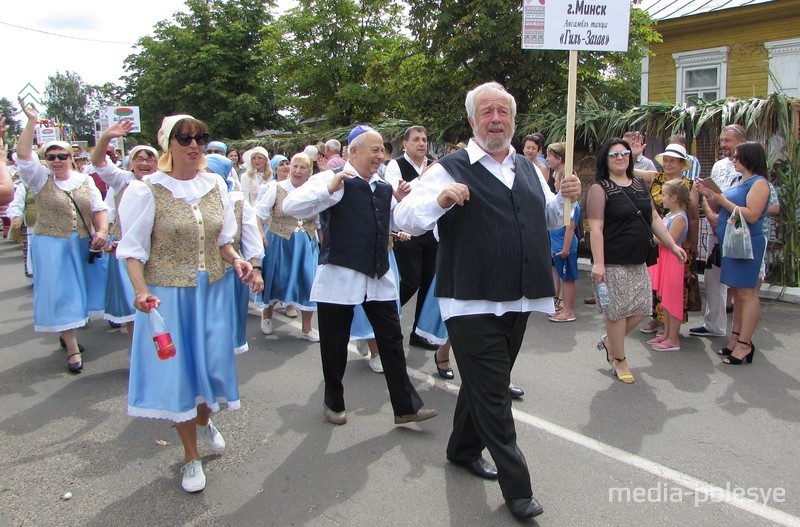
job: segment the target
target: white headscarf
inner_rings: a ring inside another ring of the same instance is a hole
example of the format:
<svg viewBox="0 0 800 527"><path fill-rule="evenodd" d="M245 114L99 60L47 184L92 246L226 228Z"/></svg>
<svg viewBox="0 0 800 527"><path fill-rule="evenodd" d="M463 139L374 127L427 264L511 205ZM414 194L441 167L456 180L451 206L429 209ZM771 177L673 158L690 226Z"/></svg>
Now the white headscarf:
<svg viewBox="0 0 800 527"><path fill-rule="evenodd" d="M158 142L164 153L158 160L158 169L163 172L170 172L172 169L172 156L169 150L169 145L170 135L176 124L183 119L195 119L192 115L180 114L179 115L167 116L162 120L162 125L158 132L157 137ZM198 171L204 170L206 166L205 156L201 156Z"/></svg>

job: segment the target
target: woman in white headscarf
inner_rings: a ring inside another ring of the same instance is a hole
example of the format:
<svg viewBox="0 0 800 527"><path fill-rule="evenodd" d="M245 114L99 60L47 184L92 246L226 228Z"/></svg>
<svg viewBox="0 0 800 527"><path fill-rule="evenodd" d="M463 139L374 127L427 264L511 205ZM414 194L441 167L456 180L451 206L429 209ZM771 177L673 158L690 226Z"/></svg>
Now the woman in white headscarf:
<svg viewBox="0 0 800 527"><path fill-rule="evenodd" d="M266 185L272 178L272 170L269 163L270 159L266 149L259 146L246 151L243 156L244 163L247 168L245 172L240 176L244 196L250 205L254 207L259 195L262 185Z"/></svg>
<svg viewBox="0 0 800 527"><path fill-rule="evenodd" d="M126 324L129 338L133 337L133 325L136 311L133 306L134 298L134 290L127 273L124 261L115 258L116 247L122 236L120 224L116 217L122 197L130 182L135 180L140 181L146 176L155 172L157 168L158 152L150 146L140 145L133 148L128 157L129 170L123 170L116 166L105 154L112 139L123 137L133 129L133 122L126 120L121 120L109 127L99 138L91 159L98 175L107 186L106 204L109 208L109 216L112 221L110 232L110 246L108 251L113 259L109 262L104 319L117 324Z"/></svg>
<svg viewBox="0 0 800 527"><path fill-rule="evenodd" d="M131 181L120 204L119 213L123 236L117 248L117 258L126 259L128 273L135 291L134 306L137 310L130 364L128 410L130 416L173 420L184 449L182 488L188 493L204 490L206 480L200 459L198 437L211 449L218 452L225 448L225 440L209 418L225 402L230 409L240 408L237 370L233 351L230 282L225 279L227 266L233 266L239 279L248 284L253 280L253 266L236 253L231 243L238 229L225 182L215 174L206 173L203 146L209 141L206 124L187 115L165 117L158 135L159 144L164 152L158 163L159 171L140 181ZM174 349L174 357L161 360L155 351L148 321L150 310L155 307L166 322Z"/></svg>
<svg viewBox="0 0 800 527"><path fill-rule="evenodd" d="M67 366L70 373L80 373L84 367L75 329L85 326L89 316L102 316L105 301L106 259L100 258L108 239L107 208L92 178L71 170L73 150L69 143L61 141L48 141L40 150L46 161L46 167L41 165L32 149L38 114L34 108L19 101L29 121L19 137L16 155L21 179L37 202L38 214L30 247L36 280L34 291L34 332L60 332L62 341L67 351Z"/></svg>

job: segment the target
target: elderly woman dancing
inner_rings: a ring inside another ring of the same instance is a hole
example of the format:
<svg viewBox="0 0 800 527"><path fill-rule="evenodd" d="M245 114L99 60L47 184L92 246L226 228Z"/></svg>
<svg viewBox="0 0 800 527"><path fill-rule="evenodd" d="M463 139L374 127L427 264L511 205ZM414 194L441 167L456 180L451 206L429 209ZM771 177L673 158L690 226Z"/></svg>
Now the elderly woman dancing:
<svg viewBox="0 0 800 527"><path fill-rule="evenodd" d="M225 182L215 174L204 172L203 146L209 141L206 124L187 115L165 117L157 137L164 153L159 160L158 171L144 180L130 183L120 204L119 212L123 236L117 248L117 258L126 259L128 273L134 288L137 313L132 346L127 413L132 416L173 420L184 449L182 488L187 492L201 492L206 484L197 443L198 436L211 449L218 452L225 448L225 440L208 417L224 403L232 410L240 407L237 372L233 349L230 282L225 279L227 265L233 266L238 277L248 285L253 279L252 266L236 253L231 243L238 229ZM157 306L169 329L175 349L175 357L161 361L154 350L147 314Z"/></svg>
<svg viewBox="0 0 800 527"><path fill-rule="evenodd" d="M69 143L61 141L48 141L40 150L45 158L47 166L42 166L32 151L35 128L39 117L36 109L19 101L28 120L18 140L17 157L20 178L37 201L38 215L30 246L33 268L37 278L34 290L34 330L42 332L60 332L62 341L67 351L68 371L79 374L83 368L81 349L77 341L76 328L85 326L89 316L102 316L105 302L106 259L100 258L108 238L107 208L92 178L71 170L73 150ZM44 272L55 264L59 267L51 272Z"/></svg>

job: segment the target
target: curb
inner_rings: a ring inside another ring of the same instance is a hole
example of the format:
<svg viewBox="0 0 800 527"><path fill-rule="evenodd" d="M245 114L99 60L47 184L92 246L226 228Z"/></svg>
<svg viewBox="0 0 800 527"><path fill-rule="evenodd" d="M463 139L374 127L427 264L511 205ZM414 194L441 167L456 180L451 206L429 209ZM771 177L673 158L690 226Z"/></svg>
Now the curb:
<svg viewBox="0 0 800 527"><path fill-rule="evenodd" d="M760 298L780 301L795 304L800 304L800 287L789 287L785 288L781 286L763 283L759 293ZM578 258L578 270L591 272L591 264L589 258ZM700 284L704 284L704 276L700 273L698 276Z"/></svg>

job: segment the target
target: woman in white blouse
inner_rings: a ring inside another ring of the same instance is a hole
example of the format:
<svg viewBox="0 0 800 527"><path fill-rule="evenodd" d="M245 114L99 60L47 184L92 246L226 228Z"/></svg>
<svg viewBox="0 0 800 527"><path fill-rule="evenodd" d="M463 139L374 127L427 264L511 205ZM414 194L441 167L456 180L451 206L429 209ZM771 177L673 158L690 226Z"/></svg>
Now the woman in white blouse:
<svg viewBox="0 0 800 527"><path fill-rule="evenodd" d="M247 170L240 177L244 196L250 205L254 206L260 194L261 187L267 184L273 177L273 173L270 164L269 154L265 148L259 146L249 150L243 154L243 160Z"/></svg>
<svg viewBox="0 0 800 527"><path fill-rule="evenodd" d="M107 208L92 178L71 170L73 150L70 144L62 141L48 141L40 150L46 161L46 167L40 164L32 149L38 114L34 107L19 101L29 121L19 137L16 154L20 177L30 193L35 196L38 208L38 215L30 247L33 267L37 277L34 293L34 332L60 332L63 344L66 348L68 371L79 374L84 367L75 329L85 326L89 316L102 316L105 301L106 259L101 257L108 238Z"/></svg>
<svg viewBox="0 0 800 527"><path fill-rule="evenodd" d="M135 291L134 307L139 311L136 316L129 379L128 412L131 416L168 419L173 421L184 448L182 488L188 493L203 490L206 480L200 459L197 440L198 435L208 447L217 452L224 450L225 440L209 419L211 411L219 411L221 401L231 409L240 408L237 372L233 351L230 282L224 279L227 265L233 266L238 277L249 284L253 276L252 266L235 252L231 244L237 229L225 182L217 175L205 172L203 149L209 138L206 124L187 115L165 117L157 138L164 153L159 160L158 171L142 181L131 181L120 204L119 213L123 236L117 248L117 258L126 259L128 273ZM156 306L165 320L175 349L175 357L160 361L154 348L147 315Z"/></svg>

